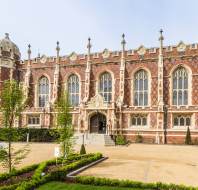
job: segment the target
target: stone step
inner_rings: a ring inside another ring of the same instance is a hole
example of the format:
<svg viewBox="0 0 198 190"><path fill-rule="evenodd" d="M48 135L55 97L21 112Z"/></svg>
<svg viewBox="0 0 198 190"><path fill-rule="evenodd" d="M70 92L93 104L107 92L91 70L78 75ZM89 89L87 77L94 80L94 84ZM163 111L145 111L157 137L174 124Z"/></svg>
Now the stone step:
<svg viewBox="0 0 198 190"><path fill-rule="evenodd" d="M98 145L113 146L115 145L115 143L111 138L109 135L99 134L86 134L78 133L80 134L75 134L74 136L74 140L76 144L82 144L83 142L83 135L84 137L84 144L94 144Z"/></svg>
<svg viewBox="0 0 198 190"><path fill-rule="evenodd" d="M107 135L104 135L105 145L106 146L115 146L115 142L112 140L111 136Z"/></svg>

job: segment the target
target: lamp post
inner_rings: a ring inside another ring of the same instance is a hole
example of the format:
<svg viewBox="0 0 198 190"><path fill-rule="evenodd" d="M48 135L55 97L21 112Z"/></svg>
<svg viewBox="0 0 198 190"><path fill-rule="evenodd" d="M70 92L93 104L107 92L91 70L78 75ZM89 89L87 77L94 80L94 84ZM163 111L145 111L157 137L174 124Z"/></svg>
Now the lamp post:
<svg viewBox="0 0 198 190"><path fill-rule="evenodd" d="M97 121L98 133L99 131L99 114L98 110L96 110L97 116Z"/></svg>
<svg viewBox="0 0 198 190"><path fill-rule="evenodd" d="M45 128L45 115L46 111L44 106L42 110L43 111L44 119L43 127Z"/></svg>

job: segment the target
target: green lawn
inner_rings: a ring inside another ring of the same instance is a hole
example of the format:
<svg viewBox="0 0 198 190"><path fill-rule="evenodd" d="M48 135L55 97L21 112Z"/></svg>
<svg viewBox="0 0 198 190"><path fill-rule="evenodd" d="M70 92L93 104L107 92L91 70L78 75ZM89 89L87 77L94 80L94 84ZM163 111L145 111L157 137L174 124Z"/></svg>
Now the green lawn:
<svg viewBox="0 0 198 190"><path fill-rule="evenodd" d="M45 184L39 187L37 190L138 190L140 189L130 188L123 188L115 187L99 186L84 185L78 184L68 184L61 182L52 182Z"/></svg>

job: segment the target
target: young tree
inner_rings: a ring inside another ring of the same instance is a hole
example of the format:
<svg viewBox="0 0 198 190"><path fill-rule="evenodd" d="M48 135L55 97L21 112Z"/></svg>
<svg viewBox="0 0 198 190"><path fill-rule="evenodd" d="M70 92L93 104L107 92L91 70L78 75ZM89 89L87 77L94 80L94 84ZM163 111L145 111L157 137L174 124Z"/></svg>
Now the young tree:
<svg viewBox="0 0 198 190"><path fill-rule="evenodd" d="M190 145L192 144L191 135L189 127L188 126L185 140L185 144Z"/></svg>
<svg viewBox="0 0 198 190"><path fill-rule="evenodd" d="M2 139L7 143L7 145L3 147L1 145L0 150L0 161L4 167L8 169L10 173L14 167L27 155L28 151L27 145L23 148L18 150L14 150L12 143L18 139L18 134L16 129L14 130L13 128L15 119L18 118L24 108L26 103L23 100L23 94L22 87L14 80L8 80L4 82L2 90L0 94L0 111L3 118L3 127L5 128L4 132L0 134Z"/></svg>
<svg viewBox="0 0 198 190"><path fill-rule="evenodd" d="M69 109L70 107L69 97L67 93L63 92L65 93L62 93L56 104L57 116L57 123L59 135L60 135L59 140L58 140L61 146L61 149L63 157L65 157L73 151L73 135L72 120L72 116Z"/></svg>

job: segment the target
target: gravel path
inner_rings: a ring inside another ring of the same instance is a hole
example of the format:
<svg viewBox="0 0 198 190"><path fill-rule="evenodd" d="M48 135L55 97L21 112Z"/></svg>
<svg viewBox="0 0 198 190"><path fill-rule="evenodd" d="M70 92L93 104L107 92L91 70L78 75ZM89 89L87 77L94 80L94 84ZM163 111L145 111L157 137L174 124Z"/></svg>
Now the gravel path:
<svg viewBox="0 0 198 190"><path fill-rule="evenodd" d="M80 175L90 175L102 177L112 178L127 179L148 182L153 182L160 181L168 183L173 183L189 185L198 186L198 146L187 146L165 145L151 145L137 144L133 144L127 147L107 147L96 145L86 145L87 152L102 152L104 155L109 157L109 159L81 173ZM23 161L19 166L20 167L25 166L54 158L54 148L58 145L53 143L30 143L30 147L31 151L27 157ZM15 146L16 149L24 146L24 143L16 143ZM80 147L76 145L75 149L79 151ZM0 172L4 171L1 167Z"/></svg>
<svg viewBox="0 0 198 190"><path fill-rule="evenodd" d="M112 147L88 146L86 150L93 151L98 151L104 154L109 157L109 159L81 173L80 175L90 175L94 176L112 178L127 179L148 182L155 182L159 181L169 183L173 183L189 185L198 186L198 146L186 146L164 145L151 145L133 144L128 147Z"/></svg>

